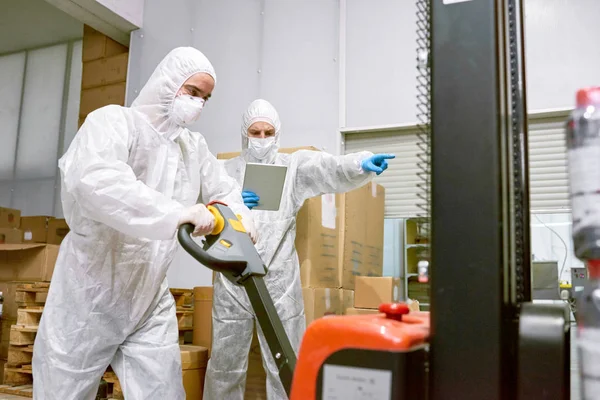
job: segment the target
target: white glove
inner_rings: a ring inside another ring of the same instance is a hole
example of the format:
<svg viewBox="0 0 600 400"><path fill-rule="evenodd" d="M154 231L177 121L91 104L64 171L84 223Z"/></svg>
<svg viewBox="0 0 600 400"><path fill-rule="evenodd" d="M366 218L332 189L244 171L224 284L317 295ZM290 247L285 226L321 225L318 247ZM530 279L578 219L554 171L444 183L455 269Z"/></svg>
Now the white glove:
<svg viewBox="0 0 600 400"><path fill-rule="evenodd" d="M250 215L248 215L240 219L245 229L251 238L254 244L256 244L258 240L258 232L257 232L254 224L253 219Z"/></svg>
<svg viewBox="0 0 600 400"><path fill-rule="evenodd" d="M190 223L196 226L191 236L204 236L210 234L213 230L215 226L215 219L212 213L202 204L196 204L182 211L179 221L179 226L186 223Z"/></svg>

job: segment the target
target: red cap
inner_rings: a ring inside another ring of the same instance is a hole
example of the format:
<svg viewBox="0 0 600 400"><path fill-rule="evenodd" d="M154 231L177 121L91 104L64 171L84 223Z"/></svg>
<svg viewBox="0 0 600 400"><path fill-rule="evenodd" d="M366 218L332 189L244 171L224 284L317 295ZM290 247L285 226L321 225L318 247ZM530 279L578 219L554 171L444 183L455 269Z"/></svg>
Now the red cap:
<svg viewBox="0 0 600 400"><path fill-rule="evenodd" d="M578 90L576 98L577 100L577 107L580 108L585 107L589 105L600 105L600 87L589 87Z"/></svg>
<svg viewBox="0 0 600 400"><path fill-rule="evenodd" d="M587 266L589 278L598 279L600 279L600 260L588 260L587 262Z"/></svg>
<svg viewBox="0 0 600 400"><path fill-rule="evenodd" d="M386 314L386 318L395 320L400 321L402 320L402 315L409 314L410 310L407 304L403 303L384 303L379 306L379 312Z"/></svg>

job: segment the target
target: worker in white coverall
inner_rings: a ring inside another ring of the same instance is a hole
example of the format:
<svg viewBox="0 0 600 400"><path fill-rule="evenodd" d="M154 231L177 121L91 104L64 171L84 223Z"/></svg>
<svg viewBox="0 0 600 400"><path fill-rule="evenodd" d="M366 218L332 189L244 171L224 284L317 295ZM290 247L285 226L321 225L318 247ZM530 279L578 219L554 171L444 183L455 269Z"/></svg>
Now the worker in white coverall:
<svg viewBox="0 0 600 400"><path fill-rule="evenodd" d="M243 204L239 188L208 150L205 140L199 133L188 130L186 126L197 120L214 87L216 75L208 59L195 48L179 48L170 52L158 66L130 108L112 105L101 108L89 114L66 153L59 162L62 179L62 201L64 213L71 230L62 243L35 343L33 359L34 395L35 399L86 400L95 398L102 375L110 364L118 375L126 400L185 400L183 385L175 304L166 279L166 272L177 250L176 232L181 223L195 224L194 235L205 235L214 228L214 218L202 203L219 200L229 204L242 218L248 232L254 233L249 211Z"/></svg>
<svg viewBox="0 0 600 400"><path fill-rule="evenodd" d="M297 353L305 328L305 319L300 277L299 261L294 244L296 232L296 216L306 199L328 193L351 191L365 184L387 168L387 160L395 156L365 152L341 156L335 156L322 152L301 150L291 154L278 154L281 124L277 111L268 101L258 99L252 103L243 116L242 127L242 155L224 162L227 173L241 185L244 179L246 162L284 165L288 167L279 211L252 211L257 230L261 232L256 247L268 270L265 280L293 349ZM207 370L204 393L204 400L240 400L244 398L245 381L255 317L245 291L241 287L233 285L222 274L217 274L214 284L213 311L213 346ZM277 369L265 338L257 324L263 364L267 373L267 398L271 400L287 398L279 378ZM245 202L250 208L260 204L260 193L243 192Z"/></svg>

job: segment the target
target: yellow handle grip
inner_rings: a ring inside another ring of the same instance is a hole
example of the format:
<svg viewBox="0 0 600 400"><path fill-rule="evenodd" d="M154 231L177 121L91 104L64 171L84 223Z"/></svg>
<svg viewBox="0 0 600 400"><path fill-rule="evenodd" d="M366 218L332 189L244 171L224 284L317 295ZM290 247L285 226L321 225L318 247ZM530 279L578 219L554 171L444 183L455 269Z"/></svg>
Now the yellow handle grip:
<svg viewBox="0 0 600 400"><path fill-rule="evenodd" d="M209 205L207 208L213 215L215 219L215 226L213 230L210 234L211 235L216 235L220 234L223 230L225 225L225 222L223 217L217 208Z"/></svg>

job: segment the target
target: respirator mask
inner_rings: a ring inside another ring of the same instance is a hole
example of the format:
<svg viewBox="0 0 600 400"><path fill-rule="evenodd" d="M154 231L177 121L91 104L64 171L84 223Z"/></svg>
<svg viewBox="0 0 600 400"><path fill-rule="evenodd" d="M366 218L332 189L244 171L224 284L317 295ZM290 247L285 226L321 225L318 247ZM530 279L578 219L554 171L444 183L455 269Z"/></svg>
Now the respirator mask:
<svg viewBox="0 0 600 400"><path fill-rule="evenodd" d="M205 103L205 100L201 98L192 96L186 94L182 94L175 97L173 104L171 117L175 123L183 127L187 127L195 122L199 119L202 110Z"/></svg>

